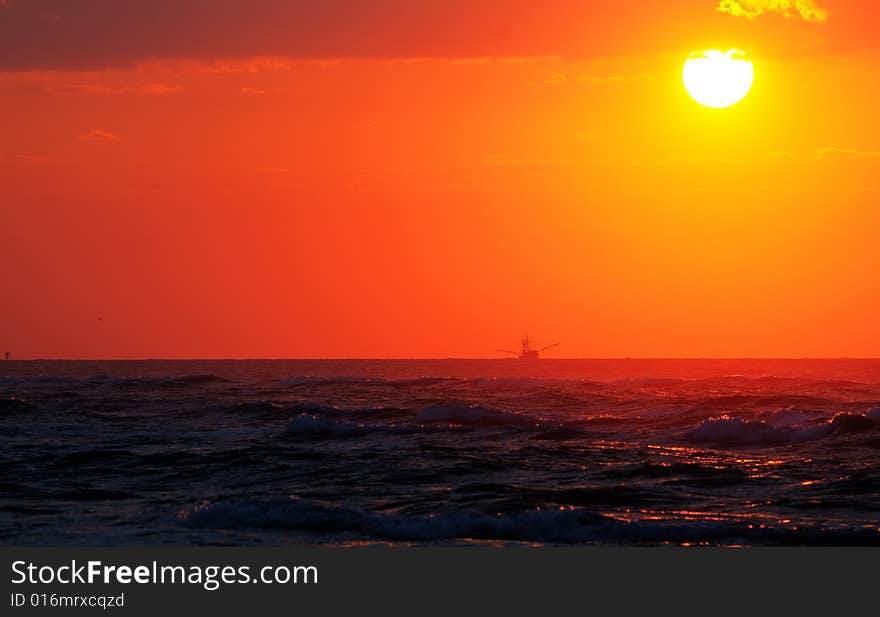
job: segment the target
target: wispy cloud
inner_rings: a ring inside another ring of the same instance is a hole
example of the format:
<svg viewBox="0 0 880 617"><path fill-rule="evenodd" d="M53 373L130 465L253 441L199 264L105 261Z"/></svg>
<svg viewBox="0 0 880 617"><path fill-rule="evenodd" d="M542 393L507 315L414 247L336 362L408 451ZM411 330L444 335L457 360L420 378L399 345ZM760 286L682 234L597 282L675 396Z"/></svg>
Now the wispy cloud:
<svg viewBox="0 0 880 617"><path fill-rule="evenodd" d="M287 91L285 88L263 88L245 87L241 87L240 91L244 94L261 96L264 95L279 94Z"/></svg>
<svg viewBox="0 0 880 617"><path fill-rule="evenodd" d="M163 10L156 10L157 0L142 0L74 2L67 0L13 0L0 21L0 71L126 69L146 63L183 61L209 65L213 71L246 73L295 67L297 61L374 60L405 61L430 58L441 61L496 59L527 62L534 58L596 59L666 50L678 24L687 22L710 1L642 0L638 2L565 0L558 10L547 10L545 0L522 0L506 3L495 0L424 0L416 3L397 0L327 0L319 3L302 0L261 0L249 3L238 0L177 0L161 3Z"/></svg>
<svg viewBox="0 0 880 617"><path fill-rule="evenodd" d="M46 86L45 91L51 95L91 95L97 96L106 95L118 95L129 94L159 96L173 94L182 91L181 87L157 83L135 86L111 86L83 83L69 83Z"/></svg>
<svg viewBox="0 0 880 617"><path fill-rule="evenodd" d="M818 158L839 157L862 158L873 158L880 157L880 151L868 151L848 148L828 147L824 147L817 150L816 155Z"/></svg>
<svg viewBox="0 0 880 617"><path fill-rule="evenodd" d="M100 142L104 143L118 141L119 136L111 132L99 129L93 129L78 136L79 140L94 142Z"/></svg>
<svg viewBox="0 0 880 617"><path fill-rule="evenodd" d="M294 61L290 58L271 56L260 56L254 58L239 60L218 60L202 65L203 70L207 72L219 74L235 74L239 73L252 74L267 71L287 71L294 67Z"/></svg>
<svg viewBox="0 0 880 617"><path fill-rule="evenodd" d="M9 162L39 165L47 165L59 162L57 158L45 156L22 154L14 154L5 158L5 160Z"/></svg>
<svg viewBox="0 0 880 617"><path fill-rule="evenodd" d="M607 84L615 84L625 82L626 78L620 75L601 76L587 75L580 75L578 78L578 82L582 84L596 85Z"/></svg>
<svg viewBox="0 0 880 617"><path fill-rule="evenodd" d="M619 84L640 79L649 79L651 75L644 73L627 76L615 74L609 75L597 75L583 74L570 78L566 74L560 73L552 75L544 81L545 84L552 85L578 84L583 85L610 85Z"/></svg>
<svg viewBox="0 0 880 617"><path fill-rule="evenodd" d="M812 0L721 0L717 10L738 17L753 19L763 14L769 13L782 15L788 18L797 18L810 22L825 22L828 16L828 11L821 8Z"/></svg>
<svg viewBox="0 0 880 617"><path fill-rule="evenodd" d="M559 85L566 84L568 81L567 75L559 73L560 74L555 74L550 77L546 79L544 83L550 85Z"/></svg>
<svg viewBox="0 0 880 617"><path fill-rule="evenodd" d="M137 87L132 90L131 91L137 94L148 95L163 95L174 94L182 91L182 87L178 86L171 86L159 83L149 84Z"/></svg>

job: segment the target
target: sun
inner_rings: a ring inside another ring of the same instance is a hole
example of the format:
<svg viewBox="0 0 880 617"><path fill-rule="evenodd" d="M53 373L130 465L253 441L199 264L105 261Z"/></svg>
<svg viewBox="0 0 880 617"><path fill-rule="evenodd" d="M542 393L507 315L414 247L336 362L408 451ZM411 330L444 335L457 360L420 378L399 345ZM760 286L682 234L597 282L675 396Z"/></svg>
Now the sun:
<svg viewBox="0 0 880 617"><path fill-rule="evenodd" d="M701 52L695 52L685 61L683 69L683 80L685 88L693 99L704 106L717 109L729 107L741 101L750 91L754 78L754 70L752 62L746 58L744 52L729 49L726 53L716 50Z"/></svg>

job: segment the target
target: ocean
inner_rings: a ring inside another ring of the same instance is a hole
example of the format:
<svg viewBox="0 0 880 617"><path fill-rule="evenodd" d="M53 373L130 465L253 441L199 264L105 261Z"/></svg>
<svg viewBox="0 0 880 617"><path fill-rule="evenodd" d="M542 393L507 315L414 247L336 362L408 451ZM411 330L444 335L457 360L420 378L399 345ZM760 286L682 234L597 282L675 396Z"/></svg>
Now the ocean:
<svg viewBox="0 0 880 617"><path fill-rule="evenodd" d="M670 545L747 546L770 545L880 545L880 360L541 360L532 363L516 360L344 360L138 361L7 361L0 364L0 543L6 545L105 546L128 545L475 545Z"/></svg>

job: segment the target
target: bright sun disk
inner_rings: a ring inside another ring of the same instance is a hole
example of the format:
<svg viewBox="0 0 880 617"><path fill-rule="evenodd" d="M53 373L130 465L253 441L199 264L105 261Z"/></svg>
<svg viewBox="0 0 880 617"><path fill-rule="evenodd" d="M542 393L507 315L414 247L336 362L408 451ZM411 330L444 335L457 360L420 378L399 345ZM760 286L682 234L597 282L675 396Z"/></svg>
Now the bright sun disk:
<svg viewBox="0 0 880 617"><path fill-rule="evenodd" d="M754 78L754 69L751 61L745 58L744 52L729 49L726 53L716 50L692 53L684 63L683 72L683 79L686 90L695 101L710 108L724 108L738 103L750 92Z"/></svg>

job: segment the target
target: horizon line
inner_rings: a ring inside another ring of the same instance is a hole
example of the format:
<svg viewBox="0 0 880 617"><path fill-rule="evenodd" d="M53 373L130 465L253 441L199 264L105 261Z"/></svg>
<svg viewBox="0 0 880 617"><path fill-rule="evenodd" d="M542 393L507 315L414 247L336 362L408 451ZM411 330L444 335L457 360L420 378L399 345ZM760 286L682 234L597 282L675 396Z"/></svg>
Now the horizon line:
<svg viewBox="0 0 880 617"><path fill-rule="evenodd" d="M757 361L861 360L880 360L880 356L610 356L580 357L542 357L537 360L524 360L514 357L495 356L479 357L450 356L444 357L267 357L253 356L255 357L146 357L124 358L94 357L40 357L12 358L8 360L0 360L0 364L7 362L183 362L266 361L310 361L317 362L340 361L510 361L526 364L544 361L722 361L738 360Z"/></svg>

